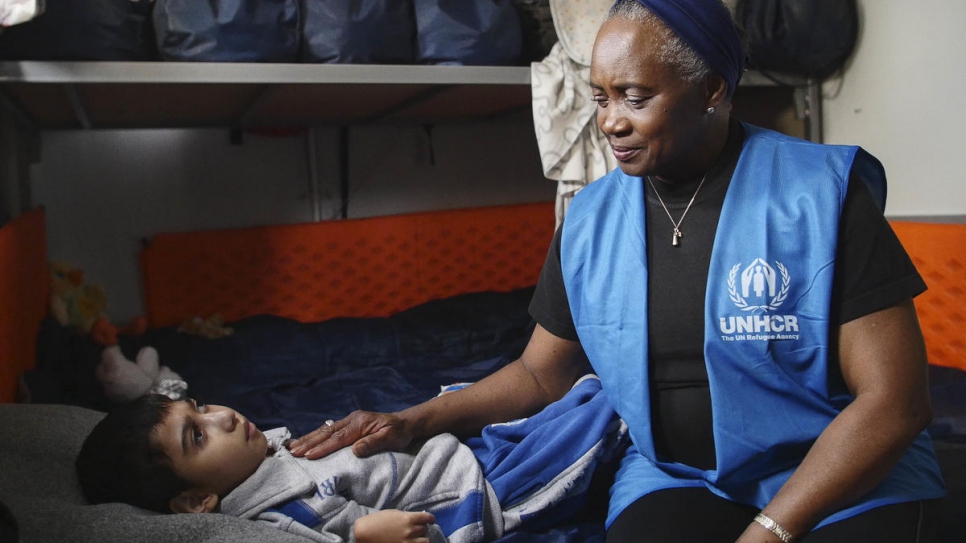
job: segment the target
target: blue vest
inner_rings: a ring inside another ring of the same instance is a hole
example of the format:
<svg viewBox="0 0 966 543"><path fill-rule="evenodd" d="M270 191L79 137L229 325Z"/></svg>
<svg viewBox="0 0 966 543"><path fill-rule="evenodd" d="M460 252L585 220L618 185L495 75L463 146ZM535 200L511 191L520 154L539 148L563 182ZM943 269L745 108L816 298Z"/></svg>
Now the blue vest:
<svg viewBox="0 0 966 543"><path fill-rule="evenodd" d="M763 508L797 467L815 440L853 397L828 389L829 320L839 220L853 163L864 170L875 159L857 147L819 145L746 125L746 140L723 205L712 253L706 295L704 354L709 378L716 450L716 470L705 470L657 460L652 436L648 374L648 312L644 182L641 178L627 176L618 169L582 189L573 200L564 223L561 254L564 281L578 337L618 414L626 421L634 444L623 461L611 497L608 526L625 507L647 493L666 488L705 487L727 499ZM944 496L943 484L929 437L922 432L884 482L855 505L826 518L820 526L884 504ZM884 195L884 176L871 179L873 195Z"/></svg>

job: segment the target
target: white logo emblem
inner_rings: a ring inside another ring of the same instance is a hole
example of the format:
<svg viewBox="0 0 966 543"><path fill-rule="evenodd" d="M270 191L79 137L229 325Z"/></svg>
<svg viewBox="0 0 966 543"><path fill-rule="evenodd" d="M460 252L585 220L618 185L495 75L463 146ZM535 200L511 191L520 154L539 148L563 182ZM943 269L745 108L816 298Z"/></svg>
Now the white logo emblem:
<svg viewBox="0 0 966 543"><path fill-rule="evenodd" d="M759 310L766 311L776 310L785 300L788 294L790 278L787 268L780 262L776 261L775 264L781 276L781 286L777 286L775 269L764 260L759 257L746 267L740 274L740 289L736 282L741 267L741 263L736 264L730 271L728 281L729 296L736 306L744 311L752 311Z"/></svg>

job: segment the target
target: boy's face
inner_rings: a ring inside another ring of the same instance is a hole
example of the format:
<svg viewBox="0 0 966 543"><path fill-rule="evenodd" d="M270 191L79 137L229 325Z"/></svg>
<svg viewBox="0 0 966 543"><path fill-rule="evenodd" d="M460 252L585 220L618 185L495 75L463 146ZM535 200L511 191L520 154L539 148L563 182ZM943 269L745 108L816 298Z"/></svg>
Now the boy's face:
<svg viewBox="0 0 966 543"><path fill-rule="evenodd" d="M171 460L173 471L194 488L223 497L254 473L268 453L268 445L264 434L245 418L230 408L212 405L200 406L193 400L173 402L168 414L155 430L152 441L161 448Z"/></svg>

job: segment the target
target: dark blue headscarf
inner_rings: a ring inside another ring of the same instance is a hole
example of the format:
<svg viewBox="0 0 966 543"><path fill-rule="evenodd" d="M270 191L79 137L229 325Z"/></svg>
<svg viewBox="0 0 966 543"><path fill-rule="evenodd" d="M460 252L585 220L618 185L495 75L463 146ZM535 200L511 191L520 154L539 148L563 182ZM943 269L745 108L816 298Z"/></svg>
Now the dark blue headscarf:
<svg viewBox="0 0 966 543"><path fill-rule="evenodd" d="M720 0L636 0L657 16L701 57L705 60L713 71L722 75L726 80L731 91L737 87L745 68L745 53L742 42L728 8L722 4Z"/></svg>

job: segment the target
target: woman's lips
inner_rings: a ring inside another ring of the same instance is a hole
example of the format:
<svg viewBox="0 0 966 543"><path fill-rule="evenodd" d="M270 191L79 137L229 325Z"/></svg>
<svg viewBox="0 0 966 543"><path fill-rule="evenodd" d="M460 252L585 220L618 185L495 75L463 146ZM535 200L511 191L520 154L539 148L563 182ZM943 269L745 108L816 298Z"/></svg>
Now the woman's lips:
<svg viewBox="0 0 966 543"><path fill-rule="evenodd" d="M246 421L246 435L248 440L251 440L255 433L256 429L254 424L249 421Z"/></svg>
<svg viewBox="0 0 966 543"><path fill-rule="evenodd" d="M626 162L635 155L638 151L638 149L625 147L612 146L613 155L618 161L622 162Z"/></svg>

